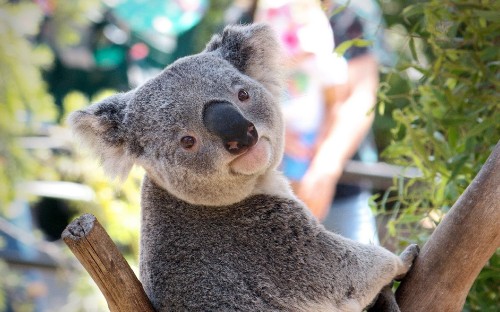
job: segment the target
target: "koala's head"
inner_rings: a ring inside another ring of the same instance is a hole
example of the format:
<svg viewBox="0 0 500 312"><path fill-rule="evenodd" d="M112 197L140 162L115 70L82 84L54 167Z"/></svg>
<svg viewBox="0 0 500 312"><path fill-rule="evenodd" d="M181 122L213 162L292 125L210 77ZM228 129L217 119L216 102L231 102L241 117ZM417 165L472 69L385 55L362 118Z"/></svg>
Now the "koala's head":
<svg viewBox="0 0 500 312"><path fill-rule="evenodd" d="M69 120L73 130L100 158L105 169L110 175L125 178L134 164L144 167L148 176L158 185L179 198L193 204L206 205L222 205L238 202L250 194L260 177L274 170L280 162L283 148L283 123L278 101L281 92L280 59L279 45L270 28L264 25L228 26L222 34L214 36L202 53L181 59L169 66L160 74L136 89L112 96L83 110L72 113Z"/></svg>

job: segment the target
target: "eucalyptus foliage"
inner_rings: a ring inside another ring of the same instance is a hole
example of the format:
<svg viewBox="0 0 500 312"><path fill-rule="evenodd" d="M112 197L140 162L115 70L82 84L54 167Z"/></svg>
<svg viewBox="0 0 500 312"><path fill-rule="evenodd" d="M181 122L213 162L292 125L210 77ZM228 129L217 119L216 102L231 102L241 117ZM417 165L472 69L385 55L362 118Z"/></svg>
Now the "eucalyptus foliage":
<svg viewBox="0 0 500 312"><path fill-rule="evenodd" d="M404 243L409 240L417 240L422 244L476 175L500 138L500 106L498 94L499 74L500 2L491 0L472 1L468 0L431 0L404 7L398 12L402 18L393 22L391 29L403 44L399 55L401 59L396 70L387 76L379 95L381 112L387 106L393 109L392 114L397 126L392 129L393 139L382 155L396 164L418 167L423 176L407 181L397 181L396 186L381 201L382 210L392 214L388 225L389 233ZM500 307L500 250L493 257L483 270L471 290L466 306L466 310L492 311ZM397 7L402 1L382 1L383 6L393 5ZM393 83L398 89L390 89Z"/></svg>

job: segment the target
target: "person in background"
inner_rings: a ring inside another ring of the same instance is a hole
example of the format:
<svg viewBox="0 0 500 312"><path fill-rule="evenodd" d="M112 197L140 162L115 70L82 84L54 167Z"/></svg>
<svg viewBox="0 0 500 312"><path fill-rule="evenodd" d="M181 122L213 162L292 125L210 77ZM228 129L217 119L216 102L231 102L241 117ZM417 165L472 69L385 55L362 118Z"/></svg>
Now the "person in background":
<svg viewBox="0 0 500 312"><path fill-rule="evenodd" d="M350 159L354 159L365 162L377 162L377 154L372 133L370 132L374 117L373 109L376 103L376 96L379 80L379 64L391 64L390 54L384 45L382 16L380 9L374 1L365 0L359 1L322 0L322 4L330 19L336 45L352 39L365 39L371 42L371 47L351 47L343 55L347 62L347 83L337 86L335 93L335 109L332 113L330 121L331 126L324 140L320 142L309 167L301 181L297 194L323 222L326 227L338 232L347 237L366 243L378 243L378 238L375 220L368 203L371 193L369 186L359 185L355 186L338 184L343 168ZM335 194L332 206L329 195L320 196L320 194ZM333 11L339 12L332 15Z"/></svg>
<svg viewBox="0 0 500 312"><path fill-rule="evenodd" d="M336 104L335 93L336 87L346 83L347 77L347 67L344 59L338 57L332 53L334 47L333 34L327 18L317 1L301 0L274 1L269 0L259 0L254 13L254 21L268 23L274 28L281 42L285 52L287 85L285 93L281 102L286 123L285 154L282 163L282 169L286 176L290 179L292 188L309 206L315 215L321 218L316 212L320 212L315 202L308 201L301 197L301 193L304 189L303 178L309 170L311 162L331 126L331 117ZM334 195L330 189L324 198ZM312 197L317 198L317 194L313 191Z"/></svg>
<svg viewBox="0 0 500 312"><path fill-rule="evenodd" d="M381 29L380 11L372 1L350 1L346 7L340 8L338 3L330 0L319 1L303 0L274 0L246 1L238 0L229 12L234 17L239 15L255 21L266 22L275 28L288 53L288 89L283 104L286 126L285 154L282 165L283 172L291 181L292 187L297 195L326 227L347 237L366 243L378 243L375 220L368 204L371 193L362 186L342 185L338 183L345 165L352 158L364 161L377 161L377 155L370 131L374 117L373 108L376 102L376 92L378 85L378 68L379 60L372 49L355 47L349 48L341 59L333 54L333 36L336 46L347 40L359 38L373 40L378 49L380 41L376 31ZM324 21L334 10L338 13L329 18L330 27L326 27Z"/></svg>

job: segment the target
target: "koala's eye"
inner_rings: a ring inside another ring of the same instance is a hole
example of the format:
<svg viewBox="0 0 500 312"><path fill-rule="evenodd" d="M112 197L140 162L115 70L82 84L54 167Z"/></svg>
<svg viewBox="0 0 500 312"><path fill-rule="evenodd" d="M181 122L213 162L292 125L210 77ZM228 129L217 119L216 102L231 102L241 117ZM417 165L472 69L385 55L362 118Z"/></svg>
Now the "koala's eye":
<svg viewBox="0 0 500 312"><path fill-rule="evenodd" d="M248 100L250 96L249 95L247 91L243 89L242 89L240 90L239 90L238 94L238 98L240 101L244 101Z"/></svg>
<svg viewBox="0 0 500 312"><path fill-rule="evenodd" d="M196 140L194 137L190 136L185 136L181 138L180 142L182 147L186 149L190 149L191 148L195 145L196 141Z"/></svg>

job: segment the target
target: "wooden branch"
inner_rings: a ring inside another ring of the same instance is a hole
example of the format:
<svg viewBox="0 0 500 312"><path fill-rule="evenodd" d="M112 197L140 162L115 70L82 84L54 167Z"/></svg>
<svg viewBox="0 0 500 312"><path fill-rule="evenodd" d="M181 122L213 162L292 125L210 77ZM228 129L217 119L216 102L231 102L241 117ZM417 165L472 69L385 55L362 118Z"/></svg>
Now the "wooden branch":
<svg viewBox="0 0 500 312"><path fill-rule="evenodd" d="M462 311L469 290L482 268L500 245L500 141L487 161L473 181L464 192L450 210L423 247L412 269L403 281L397 291L396 296L401 311L415 312L422 311Z"/></svg>
<svg viewBox="0 0 500 312"><path fill-rule="evenodd" d="M138 311L153 312L154 308L145 293L141 283L137 278L132 270L107 233L94 216L90 214L84 214L69 224L63 232L62 237L65 242L96 283L105 297L111 312L120 311Z"/></svg>

